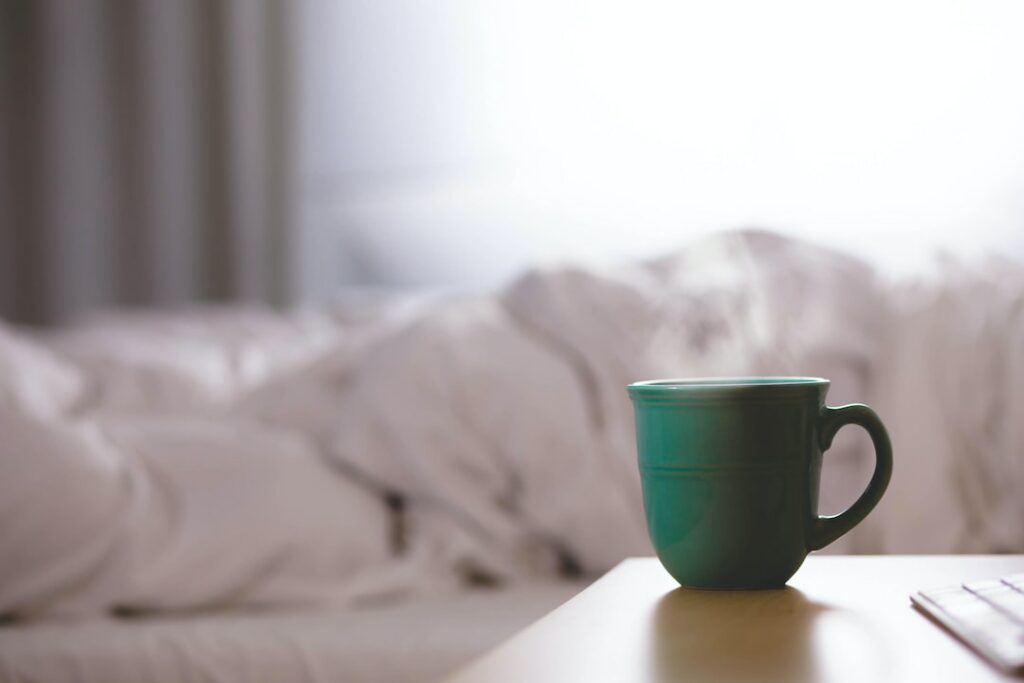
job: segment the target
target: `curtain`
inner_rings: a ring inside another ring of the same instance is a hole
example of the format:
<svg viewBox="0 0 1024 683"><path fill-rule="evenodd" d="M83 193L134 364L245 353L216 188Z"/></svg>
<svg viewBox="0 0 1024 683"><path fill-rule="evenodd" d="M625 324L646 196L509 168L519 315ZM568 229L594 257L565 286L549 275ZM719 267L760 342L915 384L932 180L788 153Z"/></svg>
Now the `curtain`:
<svg viewBox="0 0 1024 683"><path fill-rule="evenodd" d="M291 5L282 0L0 0L0 315L12 322L50 324L90 308L118 305L173 305L195 301L252 301L282 304L289 301L291 137L289 33Z"/></svg>

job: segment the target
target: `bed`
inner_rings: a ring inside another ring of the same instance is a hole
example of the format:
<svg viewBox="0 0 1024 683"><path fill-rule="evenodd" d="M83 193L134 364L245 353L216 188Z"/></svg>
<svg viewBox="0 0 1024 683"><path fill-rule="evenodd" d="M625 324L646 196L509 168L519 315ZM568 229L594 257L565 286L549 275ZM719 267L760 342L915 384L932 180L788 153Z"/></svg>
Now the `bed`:
<svg viewBox="0 0 1024 683"><path fill-rule="evenodd" d="M534 619L627 556L650 555L634 458L632 413L624 385L641 378L713 375L817 375L831 378L830 404L864 400L878 410L893 436L896 466L889 492L871 517L829 550L858 553L1024 552L1024 424L1015 418L1024 410L1024 268L1006 260L948 264L912 279L891 282L849 255L764 232L724 233L651 260L602 269L563 265L532 269L499 291L475 295L356 296L286 312L246 308L196 308L173 312L108 311L48 332L0 326L0 673L4 680L432 680ZM863 486L871 462L865 443L843 431L827 457L821 495L822 512L839 511Z"/></svg>

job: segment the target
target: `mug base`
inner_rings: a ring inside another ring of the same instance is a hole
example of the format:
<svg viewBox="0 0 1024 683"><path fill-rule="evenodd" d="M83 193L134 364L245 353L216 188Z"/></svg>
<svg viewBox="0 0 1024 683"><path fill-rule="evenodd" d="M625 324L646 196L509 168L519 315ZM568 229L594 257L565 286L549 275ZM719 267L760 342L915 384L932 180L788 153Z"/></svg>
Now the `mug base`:
<svg viewBox="0 0 1024 683"><path fill-rule="evenodd" d="M689 590L715 592L723 592L742 591L746 592L765 591L774 591L787 588L787 582L775 583L752 586L746 586L690 585L680 582L680 587Z"/></svg>

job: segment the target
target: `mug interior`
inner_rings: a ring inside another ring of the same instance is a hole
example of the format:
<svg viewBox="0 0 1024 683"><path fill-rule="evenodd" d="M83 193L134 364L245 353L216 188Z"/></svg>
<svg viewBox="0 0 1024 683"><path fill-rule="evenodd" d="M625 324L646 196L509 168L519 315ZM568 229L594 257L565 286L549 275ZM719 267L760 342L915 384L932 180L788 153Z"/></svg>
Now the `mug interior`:
<svg viewBox="0 0 1024 683"><path fill-rule="evenodd" d="M665 379L637 382L627 386L628 393L634 400L651 401L685 401L712 399L735 399L815 395L823 397L830 384L829 380L817 377L799 377L765 376L761 377L716 377Z"/></svg>
<svg viewBox="0 0 1024 683"><path fill-rule="evenodd" d="M629 384L630 388L655 388L675 389L716 387L731 387L775 385L827 384L829 380L816 377L794 377L776 376L774 377L720 377L669 379L645 381Z"/></svg>

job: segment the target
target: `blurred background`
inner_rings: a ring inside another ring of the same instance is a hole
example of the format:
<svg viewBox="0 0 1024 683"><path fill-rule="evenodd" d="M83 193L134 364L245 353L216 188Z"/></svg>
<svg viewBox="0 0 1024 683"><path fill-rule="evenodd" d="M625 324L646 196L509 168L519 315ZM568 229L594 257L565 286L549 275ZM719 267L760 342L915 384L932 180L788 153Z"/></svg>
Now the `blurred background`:
<svg viewBox="0 0 1024 683"><path fill-rule="evenodd" d="M599 264L655 254L717 229L756 226L793 234L866 256L887 273L917 268L938 249L965 255L992 250L1024 256L1024 41L1024 3L991 1L745 2L380 0L0 0L0 315L11 321L47 325L102 306L175 306L198 301L250 301L280 305L327 299L345 287L491 289L528 264L557 258Z"/></svg>

